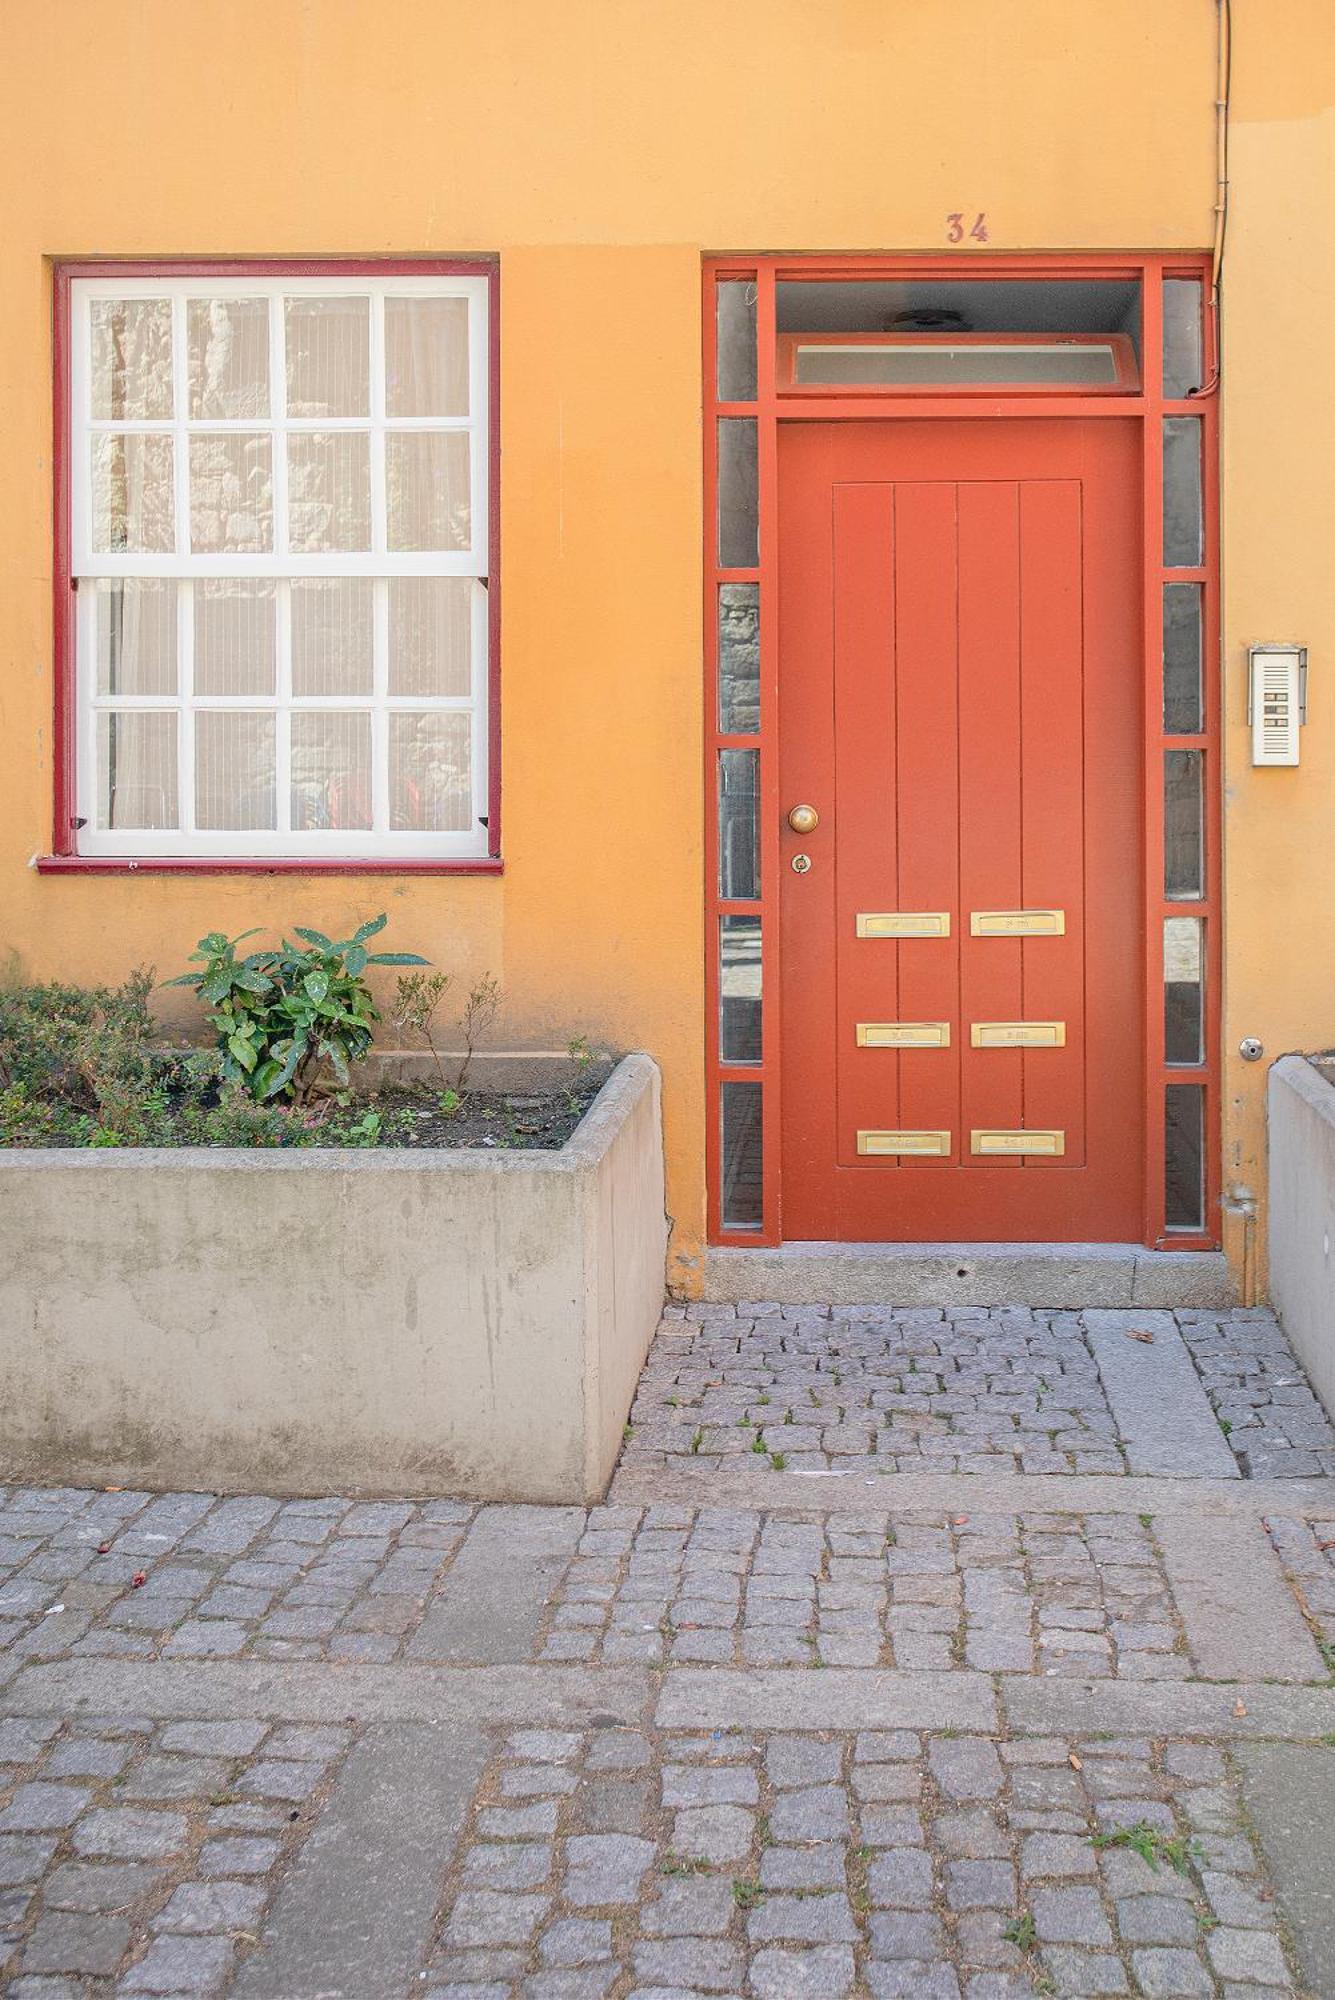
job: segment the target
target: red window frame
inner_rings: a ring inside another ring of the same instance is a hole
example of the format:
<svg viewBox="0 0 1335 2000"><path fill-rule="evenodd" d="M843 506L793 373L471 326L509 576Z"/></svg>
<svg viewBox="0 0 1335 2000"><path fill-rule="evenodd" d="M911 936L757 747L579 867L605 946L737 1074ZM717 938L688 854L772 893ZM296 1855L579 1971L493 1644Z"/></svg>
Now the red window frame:
<svg viewBox="0 0 1335 2000"><path fill-rule="evenodd" d="M494 875L502 873L500 681L501 595L500 552L499 261L492 256L444 259L126 259L60 260L53 267L52 336L53 374L53 666L54 778L51 852L35 861L39 874L151 874ZM91 856L78 852L76 620L71 555L71 283L79 279L109 278L312 278L475 277L487 280L488 320L488 717L488 855L428 858L305 856Z"/></svg>
<svg viewBox="0 0 1335 2000"><path fill-rule="evenodd" d="M1115 393L1045 389L1044 415L1140 419L1143 439L1143 841L1145 1121L1143 1244L1153 1249L1217 1249L1222 1236L1222 661L1220 646L1219 342L1211 299L1209 253L1082 253L982 255L734 255L703 260L704 516L706 1075L707 1239L723 1246L773 1247L784 1241L781 1186L779 833L778 744L778 423L892 420L894 398L921 418L1033 416L1033 397L1004 387L961 395L957 390L849 387L820 391L781 389L776 285L788 279L907 280L938 278L1135 279L1142 287L1140 383ZM758 729L739 736L719 729L717 589L727 582L752 582L760 592L760 709ZM761 918L763 1015L761 1059L754 1063L724 1062L720 1050L720 916L751 913ZM758 751L760 895L752 901L724 900L719 891L718 753L729 748ZM756 421L759 507L758 562L743 569L721 565L717 540L718 422L729 417ZM1177 415L1201 421L1204 562L1191 568L1166 564L1163 546L1162 426ZM1164 754L1181 748L1202 752L1205 865L1201 898L1176 902L1166 895L1164 868ZM1189 736L1166 732L1163 711L1163 586L1168 581L1202 586L1202 729ZM725 1083L757 1084L762 1092L762 1219L759 1227L726 1227L722 1215L722 1090ZM1164 919L1195 917L1203 922L1204 1062L1170 1066L1165 1043ZM1203 1092L1203 1228L1166 1226L1165 1089L1174 1084L1197 1085ZM717 384L716 285L746 279L756 289L757 391L745 401L722 401ZM1197 395L1173 400L1163 394L1163 284L1180 277L1201 283L1203 384Z"/></svg>

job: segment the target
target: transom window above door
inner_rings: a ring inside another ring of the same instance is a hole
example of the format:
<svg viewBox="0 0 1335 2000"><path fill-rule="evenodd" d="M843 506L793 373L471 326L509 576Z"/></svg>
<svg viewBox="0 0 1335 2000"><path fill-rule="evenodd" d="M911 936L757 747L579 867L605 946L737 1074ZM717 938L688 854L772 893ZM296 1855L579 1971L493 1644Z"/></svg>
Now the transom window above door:
<svg viewBox="0 0 1335 2000"><path fill-rule="evenodd" d="M74 765L69 848L84 856L466 860L495 854L490 764L494 541L490 486L489 278L475 267L382 275L338 268L122 275L111 265L100 275L69 278L65 538L74 596L72 702L64 746Z"/></svg>

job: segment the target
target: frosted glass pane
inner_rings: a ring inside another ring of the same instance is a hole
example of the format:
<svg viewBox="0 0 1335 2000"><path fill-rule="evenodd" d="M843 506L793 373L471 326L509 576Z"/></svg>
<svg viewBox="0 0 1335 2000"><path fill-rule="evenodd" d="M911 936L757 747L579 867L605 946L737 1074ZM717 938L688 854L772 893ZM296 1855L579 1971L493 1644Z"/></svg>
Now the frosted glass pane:
<svg viewBox="0 0 1335 2000"><path fill-rule="evenodd" d="M1165 1088L1165 1219L1168 1230L1198 1231L1204 1227L1205 1207L1204 1088L1197 1084L1171 1084Z"/></svg>
<svg viewBox="0 0 1335 2000"><path fill-rule="evenodd" d="M294 554L368 551L371 539L369 435L359 432L293 433L287 437L290 547Z"/></svg>
<svg viewBox="0 0 1335 2000"><path fill-rule="evenodd" d="M819 385L895 385L1022 384L1112 386L1118 379L1112 346L1019 344L949 346L938 342L918 346L900 343L843 345L822 343L796 347L794 382Z"/></svg>
<svg viewBox="0 0 1335 2000"><path fill-rule="evenodd" d="M742 1230L759 1229L763 1222L763 1108L762 1087L759 1083L725 1082L721 1090L721 1179L722 1219L724 1228Z"/></svg>
<svg viewBox="0 0 1335 2000"><path fill-rule="evenodd" d="M104 434L91 437L91 504L93 549L102 554L175 553L175 528L173 441L168 434Z"/></svg>
<svg viewBox="0 0 1335 2000"><path fill-rule="evenodd" d="M1169 1064L1196 1065L1204 1063L1204 980L1203 919L1195 917L1169 917L1164 920L1165 1058Z"/></svg>
<svg viewBox="0 0 1335 2000"><path fill-rule="evenodd" d="M369 695L373 689L372 583L369 578L307 578L291 582L292 691L295 696Z"/></svg>
<svg viewBox="0 0 1335 2000"><path fill-rule="evenodd" d="M720 281L716 288L716 331L717 395L721 402L753 402L757 393L757 375L756 280L748 279Z"/></svg>
<svg viewBox="0 0 1335 2000"><path fill-rule="evenodd" d="M757 786L760 754L754 749L723 750L718 753L718 789L719 887L723 899L748 900L760 895L760 866Z"/></svg>
<svg viewBox="0 0 1335 2000"><path fill-rule="evenodd" d="M391 418L464 417L469 414L468 301L462 298L411 298L390 296L385 303L386 379L386 414Z"/></svg>
<svg viewBox="0 0 1335 2000"><path fill-rule="evenodd" d="M1164 833L1165 899L1170 900L1196 900L1204 894L1205 841L1204 834L1204 754L1197 750L1171 750L1164 752Z"/></svg>
<svg viewBox="0 0 1335 2000"><path fill-rule="evenodd" d="M1163 290L1163 394L1168 399L1184 398L1200 388L1203 379L1201 307L1202 297L1200 281L1195 279L1166 279Z"/></svg>
<svg viewBox="0 0 1335 2000"><path fill-rule="evenodd" d="M1167 584L1163 588L1163 712L1165 733L1189 734L1201 731L1203 722L1202 649L1202 586L1198 584Z"/></svg>
<svg viewBox="0 0 1335 2000"><path fill-rule="evenodd" d="M287 415L297 418L353 418L370 416L370 299L355 296L339 298L290 298L285 301Z"/></svg>
<svg viewBox="0 0 1335 2000"><path fill-rule="evenodd" d="M391 433L387 434L388 538L391 551L467 551L471 545L469 438L465 432Z"/></svg>
<svg viewBox="0 0 1335 2000"><path fill-rule="evenodd" d="M173 581L134 578L122 581L98 580L94 585L96 616L95 645L97 690L100 695L173 696L177 689L177 584Z"/></svg>
<svg viewBox="0 0 1335 2000"><path fill-rule="evenodd" d="M272 713L200 710L195 717L195 774L196 820L199 829L233 831L276 830L275 721Z"/></svg>
<svg viewBox="0 0 1335 2000"><path fill-rule="evenodd" d="M164 299L94 300L90 304L91 359L91 415L95 421L171 420L173 413L172 324L171 303Z"/></svg>
<svg viewBox="0 0 1335 2000"><path fill-rule="evenodd" d="M760 727L759 646L759 585L754 583L725 583L719 587L718 613L719 695L719 729L726 734L758 733Z"/></svg>
<svg viewBox="0 0 1335 2000"><path fill-rule="evenodd" d="M473 824L471 793L471 716L460 712L408 713L394 712L389 715L390 778L390 825L395 831L468 832Z"/></svg>
<svg viewBox="0 0 1335 2000"><path fill-rule="evenodd" d="M362 711L294 711L291 726L291 824L294 831L343 830L369 830L372 824L371 717Z"/></svg>
<svg viewBox="0 0 1335 2000"><path fill-rule="evenodd" d="M194 639L194 691L203 696L272 696L276 691L275 586L270 580L230 579L204 579L193 583Z"/></svg>
<svg viewBox="0 0 1335 2000"><path fill-rule="evenodd" d="M757 420L753 418L726 418L718 420L718 560L723 568L754 567L758 562L758 495Z"/></svg>
<svg viewBox="0 0 1335 2000"><path fill-rule="evenodd" d="M476 583L472 579L455 577L391 579L389 586L390 643L389 648L389 694L416 697L468 696L471 691L472 603Z"/></svg>
<svg viewBox="0 0 1335 2000"><path fill-rule="evenodd" d="M269 301L264 298L242 299L194 299L187 301L187 329L189 416L193 419L255 419L269 416Z"/></svg>
<svg viewBox="0 0 1335 2000"><path fill-rule="evenodd" d="M193 434L189 441L191 549L196 553L267 553L273 548L272 444L268 434Z"/></svg>
<svg viewBox="0 0 1335 2000"><path fill-rule="evenodd" d="M1166 567L1197 567L1203 560L1203 510L1201 457L1201 419L1192 417L1165 418L1163 426L1163 558Z"/></svg>
<svg viewBox="0 0 1335 2000"><path fill-rule="evenodd" d="M177 718L175 712L103 713L97 717L97 823L100 830L150 830L175 829L179 824L177 745Z"/></svg>

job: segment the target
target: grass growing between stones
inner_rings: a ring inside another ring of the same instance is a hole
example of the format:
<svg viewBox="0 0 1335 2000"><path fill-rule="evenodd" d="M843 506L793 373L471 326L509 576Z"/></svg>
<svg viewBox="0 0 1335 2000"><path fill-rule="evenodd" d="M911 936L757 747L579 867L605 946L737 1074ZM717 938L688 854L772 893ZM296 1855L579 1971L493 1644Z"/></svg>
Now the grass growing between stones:
<svg viewBox="0 0 1335 2000"><path fill-rule="evenodd" d="M1199 1861L1203 1852L1200 1841L1194 1837L1167 1835L1146 1821L1140 1820L1091 1837L1091 1844L1098 1850L1113 1847L1122 1847L1134 1852L1157 1873L1161 1861L1165 1862L1181 1875L1187 1875L1193 1862Z"/></svg>

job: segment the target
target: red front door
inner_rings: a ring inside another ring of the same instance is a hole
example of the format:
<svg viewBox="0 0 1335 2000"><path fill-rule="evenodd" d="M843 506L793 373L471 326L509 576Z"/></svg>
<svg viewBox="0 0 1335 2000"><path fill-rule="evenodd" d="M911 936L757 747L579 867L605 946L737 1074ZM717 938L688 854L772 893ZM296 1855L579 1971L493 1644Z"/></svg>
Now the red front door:
<svg viewBox="0 0 1335 2000"><path fill-rule="evenodd" d="M1139 456L1134 423L1036 418L781 424L779 432L781 808L815 807L814 830L782 832L782 1233L786 1239L1133 1241L1142 1234L1143 1046Z"/></svg>

